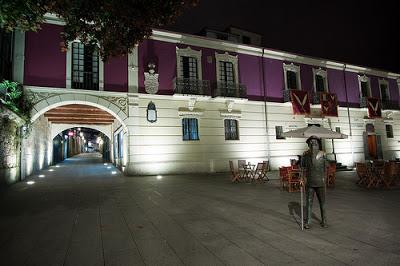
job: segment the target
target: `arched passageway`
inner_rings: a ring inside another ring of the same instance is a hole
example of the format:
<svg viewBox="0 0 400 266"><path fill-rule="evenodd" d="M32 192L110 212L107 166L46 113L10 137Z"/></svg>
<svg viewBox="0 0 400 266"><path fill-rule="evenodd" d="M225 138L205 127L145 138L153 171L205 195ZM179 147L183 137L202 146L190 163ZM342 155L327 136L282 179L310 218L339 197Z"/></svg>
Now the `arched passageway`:
<svg viewBox="0 0 400 266"><path fill-rule="evenodd" d="M94 145L93 149L101 152L105 161L111 161L121 168L126 164L126 159L122 158L122 154L126 154L128 134L126 125L123 121L127 116L123 111L117 108L111 102L99 101L103 104L86 101L60 101L51 103L49 98L35 104L32 113L32 133L26 141L24 151L22 154L23 177L30 175L38 170L77 154L91 151L92 147L89 146L80 135L85 134L89 136L94 135L101 140L101 150L97 147L98 143L96 141L91 141ZM114 143L119 146L114 147ZM57 96L59 100L62 97Z"/></svg>

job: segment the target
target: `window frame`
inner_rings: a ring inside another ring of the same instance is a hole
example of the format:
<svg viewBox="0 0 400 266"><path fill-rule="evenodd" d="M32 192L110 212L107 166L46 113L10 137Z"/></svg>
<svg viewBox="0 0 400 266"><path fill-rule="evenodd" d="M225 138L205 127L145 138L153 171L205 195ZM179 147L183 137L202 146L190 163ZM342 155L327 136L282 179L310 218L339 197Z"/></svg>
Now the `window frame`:
<svg viewBox="0 0 400 266"><path fill-rule="evenodd" d="M386 138L390 138L390 139L394 138L394 136L393 125L391 124L385 124L385 126ZM390 128L390 130L387 129Z"/></svg>
<svg viewBox="0 0 400 266"><path fill-rule="evenodd" d="M386 101L390 101L391 99L389 84L388 80L384 79L378 79L379 87L380 98L383 102L384 100ZM387 99L383 99L382 94L381 85L385 85L386 87L387 94L388 98Z"/></svg>
<svg viewBox="0 0 400 266"><path fill-rule="evenodd" d="M323 92L329 92L327 76L327 71L323 69L319 68L318 69L314 68L313 69L313 80L314 92L317 92L317 84L316 77L317 75L322 77L324 86L324 88Z"/></svg>
<svg viewBox="0 0 400 266"><path fill-rule="evenodd" d="M276 126L275 127L275 139L278 140L284 140L287 138L280 135L283 134L284 130L283 131L283 126L278 125ZM279 135L278 134L278 129L279 127L281 131Z"/></svg>
<svg viewBox="0 0 400 266"><path fill-rule="evenodd" d="M227 118L225 119L224 120L224 130L225 140L227 141L231 141L240 140L239 126L239 122L237 119ZM234 126L233 128L231 123L229 122L228 128L226 122L226 121L235 121ZM232 129L235 128L236 136L236 138L232 138L233 134L233 133ZM228 135L228 139L227 137Z"/></svg>
<svg viewBox="0 0 400 266"><path fill-rule="evenodd" d="M292 63L289 64L283 63L284 75L284 80L285 90L289 91L291 90L293 90L288 88L287 79L287 71L290 71L295 73L296 75L296 80L297 86L296 90L302 90L301 82L300 67L301 66L295 65Z"/></svg>
<svg viewBox="0 0 400 266"><path fill-rule="evenodd" d="M100 66L99 68L100 61L100 57L98 51L94 51L90 56L85 51L87 46L79 42L73 42L71 48L72 52L71 67L71 89L82 89L74 86L75 83L80 83L84 89L88 89L85 87L92 87L88 90L99 90L100 84ZM85 86L85 73L91 73L92 77L91 86ZM74 80L75 76L74 73L78 73L78 77L80 80L80 75L82 72L82 82ZM86 67L89 61L88 59L91 59L91 63L90 70L92 71L86 71ZM95 82L93 76L96 75L97 77ZM97 69L96 71L92 70L96 67ZM75 55L79 56L76 60ZM84 56L81 60L80 55ZM76 65L78 68L78 70L75 69ZM75 51L77 48L77 54ZM82 67L82 70L79 68ZM97 86L94 86L95 83ZM83 51L83 53L80 52ZM96 60L93 59L96 58ZM96 64L96 66L93 65Z"/></svg>
<svg viewBox="0 0 400 266"><path fill-rule="evenodd" d="M197 61L197 80L202 80L202 68L201 66L202 52L201 50L197 51L192 49L188 46L187 48L182 48L176 47L177 76L179 78L184 78L182 74L183 73L183 69L181 69L181 57L191 57L196 59Z"/></svg>
<svg viewBox="0 0 400 266"><path fill-rule="evenodd" d="M73 89L72 84L72 73L73 69L72 66L73 60L72 47L74 42L80 42L80 40L75 40L68 43L68 47L66 55L66 89ZM104 91L104 63L100 56L99 55L98 64L98 91Z"/></svg>
<svg viewBox="0 0 400 266"><path fill-rule="evenodd" d="M221 80L221 62L225 62L232 63L233 67L233 73L234 83L239 83L238 66L238 56L236 55L231 55L227 52L220 54L216 52L215 51L216 67L216 74L217 82L226 82Z"/></svg>
<svg viewBox="0 0 400 266"><path fill-rule="evenodd" d="M372 97L372 93L371 89L370 78L368 77L364 74L365 75L358 75L359 91L360 98L367 97ZM368 95L367 96L363 96L362 93L362 88L361 84L362 82L366 82L368 87L368 92L367 90Z"/></svg>
<svg viewBox="0 0 400 266"><path fill-rule="evenodd" d="M183 118L182 119L182 140L185 141L198 141L200 140L199 131L199 124L198 120L200 119L193 117L185 117ZM191 127L190 121L192 120L196 121L195 126L196 124L196 134L197 138L192 138L191 136L192 131L190 131L190 126ZM187 128L189 131L187 134L185 134L185 127L186 129L184 122L186 120L188 120L188 126ZM185 135L187 135L189 138L187 139L185 139Z"/></svg>

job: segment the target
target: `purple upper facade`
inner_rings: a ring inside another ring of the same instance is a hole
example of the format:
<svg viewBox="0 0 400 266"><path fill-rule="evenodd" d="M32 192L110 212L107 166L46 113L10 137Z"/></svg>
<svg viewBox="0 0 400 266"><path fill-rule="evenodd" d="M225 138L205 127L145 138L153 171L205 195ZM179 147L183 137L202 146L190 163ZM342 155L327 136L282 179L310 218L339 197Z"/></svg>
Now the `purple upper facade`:
<svg viewBox="0 0 400 266"><path fill-rule="evenodd" d="M41 28L38 32L27 32L25 40L24 85L47 87L66 88L67 62L67 53L61 51L61 47L62 39L60 34L63 30L63 26L48 24L43 24ZM106 63L104 63L104 91L110 91L127 92L128 88L128 78L127 57L112 58ZM72 71L71 65L68 71Z"/></svg>
<svg viewBox="0 0 400 266"><path fill-rule="evenodd" d="M301 63L287 61L254 55L208 48L171 42L149 39L142 42L138 47L138 65L139 69L138 76L139 93L145 93L144 82L144 72L148 71L148 63L153 62L156 66L156 71L159 75L159 89L157 94L163 94L170 95L174 94L174 80L177 76L177 49L184 49L188 47L195 51L201 51L201 69L202 75L201 79L209 82L211 90L215 89L214 85L217 81L216 53L221 55L226 52L230 55L237 57L237 72L236 83L244 85L248 99L252 100L280 102L284 101L283 92L285 88L285 81L283 64L292 64L300 68L301 89L310 92L314 92L314 79L313 68L317 69L321 68L326 71L328 91L337 95L339 105L343 106L360 107L359 73L354 72L322 67ZM61 51L60 44L62 40L60 36L63 26L44 24L41 30L35 33L31 32L26 33L25 45L24 85L65 88L67 71L73 71L67 67L67 53ZM104 91L128 92L128 60L126 55L122 57L112 58L104 64ZM379 77L367 74L370 86L371 96L380 98ZM399 89L396 80L385 78L389 83L390 99L398 105L399 99Z"/></svg>
<svg viewBox="0 0 400 266"><path fill-rule="evenodd" d="M178 44L150 39L143 42L139 45L139 92L145 93L144 84L144 73L147 69L147 64L153 61L156 65L160 83L159 94L174 94L174 86L173 81L177 76L177 58L176 49L189 47L196 51L201 51L202 80L209 80L211 84L217 81L215 53L224 53L224 51L190 45ZM287 64L291 62L252 55L229 52L229 55L238 55L238 63L239 83L245 85L247 89L247 98L250 100L265 100L279 102L283 102L283 91L285 87L283 62ZM327 74L328 91L337 94L339 105L346 106L348 101L350 107L360 107L360 91L358 77L360 75L354 72L327 68L323 68ZM295 63L293 64L300 67L300 77L302 90L314 92L314 85L313 68L317 69L321 67L305 64ZM372 96L380 98L379 77L375 76L367 75L370 79L370 83ZM386 79L389 84L390 96L391 100L398 102L399 98L398 87L395 79Z"/></svg>

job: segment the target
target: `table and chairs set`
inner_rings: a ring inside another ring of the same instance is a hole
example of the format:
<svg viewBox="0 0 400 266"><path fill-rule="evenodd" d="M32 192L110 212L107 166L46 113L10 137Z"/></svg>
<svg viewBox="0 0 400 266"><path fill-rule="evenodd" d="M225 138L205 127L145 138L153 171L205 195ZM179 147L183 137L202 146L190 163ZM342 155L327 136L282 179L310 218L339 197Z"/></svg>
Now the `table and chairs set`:
<svg viewBox="0 0 400 266"><path fill-rule="evenodd" d="M231 182L254 182L263 183L269 180L267 174L269 170L269 162L267 161L260 162L256 165L250 162L246 162L246 160L238 160L237 169L235 169L233 161L230 160L229 162L231 174Z"/></svg>
<svg viewBox="0 0 400 266"><path fill-rule="evenodd" d="M400 180L400 161L396 160L395 161L391 160L387 161L383 160L371 160L373 161L359 162L356 163L356 170L359 180L357 181L357 185L368 188L386 188L388 189L395 186Z"/></svg>

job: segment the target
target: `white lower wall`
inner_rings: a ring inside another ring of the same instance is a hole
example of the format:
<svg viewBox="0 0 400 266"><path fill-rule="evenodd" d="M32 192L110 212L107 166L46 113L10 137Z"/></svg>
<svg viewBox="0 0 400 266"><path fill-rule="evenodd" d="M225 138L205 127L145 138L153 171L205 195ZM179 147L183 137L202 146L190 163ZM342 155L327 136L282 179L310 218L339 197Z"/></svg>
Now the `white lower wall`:
<svg viewBox="0 0 400 266"><path fill-rule="evenodd" d="M272 170L276 170L281 166L290 164L290 159L295 158L307 149L304 139L276 139L275 132L275 126L283 126L283 131L304 127L309 123L318 123L327 128L333 128L340 127L342 133L350 135L350 131L348 113L346 108L339 108L339 116L322 119L308 119L301 115L293 115L291 104L267 103L268 134L266 130L264 102L240 101L234 103L232 113L241 113L239 120L239 128L240 140L225 140L224 131L224 118L220 113L228 113L225 100L213 99L198 100L193 108L203 114L194 117L198 118L199 133L200 141L182 141L182 117L178 111L188 107L189 98L168 96L139 95L138 106L130 107L130 115L126 122L129 130L129 137L127 142L129 154L129 161L127 167L127 173L136 175L153 174L164 174L198 172L217 172L228 171L229 160L233 160L236 164L238 159L244 159L253 163L269 160ZM358 161L364 161L364 138L365 124L374 121L377 136L381 135L384 158L389 160L400 156L400 146L398 141L400 137L400 115L395 113L391 122L394 130L394 139L386 139L385 123L384 119L364 120L368 112L364 109L350 108L351 131L353 136L342 140L334 140L334 145L337 161L351 167ZM156 104L158 118L156 123L148 122L146 116L147 105L151 100ZM324 148L331 158L333 149L331 140L324 140ZM319 106L312 107L317 111Z"/></svg>

